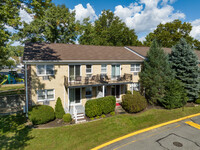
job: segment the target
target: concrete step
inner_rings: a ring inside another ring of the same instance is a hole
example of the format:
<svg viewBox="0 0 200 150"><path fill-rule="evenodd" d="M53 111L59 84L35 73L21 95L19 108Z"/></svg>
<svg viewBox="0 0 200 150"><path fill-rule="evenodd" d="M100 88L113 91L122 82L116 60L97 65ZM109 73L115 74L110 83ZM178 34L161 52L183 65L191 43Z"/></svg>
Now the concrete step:
<svg viewBox="0 0 200 150"><path fill-rule="evenodd" d="M84 118L79 119L81 118L77 119L77 123L87 122L86 121L86 119Z"/></svg>

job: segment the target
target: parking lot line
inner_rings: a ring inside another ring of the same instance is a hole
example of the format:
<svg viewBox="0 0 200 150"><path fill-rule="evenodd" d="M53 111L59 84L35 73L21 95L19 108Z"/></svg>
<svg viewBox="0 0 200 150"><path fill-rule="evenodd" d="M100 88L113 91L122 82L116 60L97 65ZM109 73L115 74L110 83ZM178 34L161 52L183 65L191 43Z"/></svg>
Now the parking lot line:
<svg viewBox="0 0 200 150"><path fill-rule="evenodd" d="M191 126L200 130L200 125L191 121L189 121L185 122L185 123Z"/></svg>
<svg viewBox="0 0 200 150"><path fill-rule="evenodd" d="M168 130L170 130L178 127L182 125L177 125L177 126L166 129L163 130L157 133L151 134L145 137L141 138L138 139L127 143L118 147L112 150L118 150L118 149L128 145L137 141L143 140L143 139L154 136L155 135L157 135Z"/></svg>

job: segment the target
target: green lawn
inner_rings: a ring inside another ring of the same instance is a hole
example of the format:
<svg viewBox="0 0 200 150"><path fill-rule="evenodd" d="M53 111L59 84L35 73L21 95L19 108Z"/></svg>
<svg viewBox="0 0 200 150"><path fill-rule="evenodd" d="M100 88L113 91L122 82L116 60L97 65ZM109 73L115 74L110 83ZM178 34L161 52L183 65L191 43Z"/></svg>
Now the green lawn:
<svg viewBox="0 0 200 150"><path fill-rule="evenodd" d="M25 94L24 85L24 84L19 85L19 84L15 86L13 85L4 85L1 87L0 88L0 96L11 95L21 94Z"/></svg>
<svg viewBox="0 0 200 150"><path fill-rule="evenodd" d="M24 84L19 85L19 84L15 86L13 85L2 85L2 87L0 87L0 92L10 90L15 90L24 88Z"/></svg>
<svg viewBox="0 0 200 150"><path fill-rule="evenodd" d="M17 121L13 121L10 123L15 125L12 129L12 125L5 125L11 121L6 121L8 117L2 117L0 120L0 128L0 149L37 149L41 150L46 149L57 149L84 150L92 148L110 140L111 140L137 130L151 126L171 120L200 112L200 106L197 107L186 107L183 112L181 107L181 109L170 110L158 109L152 109L140 114L134 115L128 114L118 115L100 120L83 124L62 127L50 129L32 129L25 127ZM17 120L19 119L24 120L20 116ZM16 118L15 116L9 120ZM9 131L9 126L11 128Z"/></svg>

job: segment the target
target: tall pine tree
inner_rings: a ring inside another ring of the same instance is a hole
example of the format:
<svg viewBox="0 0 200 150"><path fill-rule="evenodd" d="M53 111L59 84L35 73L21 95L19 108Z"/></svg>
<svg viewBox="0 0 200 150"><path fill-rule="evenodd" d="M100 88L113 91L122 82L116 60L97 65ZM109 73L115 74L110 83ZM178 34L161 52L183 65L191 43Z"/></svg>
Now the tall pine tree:
<svg viewBox="0 0 200 150"><path fill-rule="evenodd" d="M189 101L193 101L197 99L198 98L199 86L199 78L198 80L199 74L198 59L194 51L191 47L186 41L185 39L181 38L179 42L172 48L172 52L170 56L170 60L172 63L172 68L175 72L175 77L179 80L180 80L184 83L184 87L186 91Z"/></svg>
<svg viewBox="0 0 200 150"><path fill-rule="evenodd" d="M139 75L140 77L140 82L142 86L145 90L145 95L151 104L156 104L163 98L166 91L165 87L166 83L170 81L170 80L173 75L168 59L168 56L158 44L156 41L157 40L154 40L151 45L150 49L147 55L147 58L144 62L144 64L142 70Z"/></svg>

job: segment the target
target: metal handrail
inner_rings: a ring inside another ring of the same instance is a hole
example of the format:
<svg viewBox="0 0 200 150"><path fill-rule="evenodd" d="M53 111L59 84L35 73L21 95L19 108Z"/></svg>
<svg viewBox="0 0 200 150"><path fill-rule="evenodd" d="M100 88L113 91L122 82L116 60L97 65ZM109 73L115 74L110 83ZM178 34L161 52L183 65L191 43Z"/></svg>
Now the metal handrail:
<svg viewBox="0 0 200 150"><path fill-rule="evenodd" d="M73 105L73 116L74 114L75 123L77 123L77 108L76 110L75 105Z"/></svg>
<svg viewBox="0 0 200 150"><path fill-rule="evenodd" d="M108 83L119 82L127 82L132 81L132 74L125 74L121 76L120 75L116 76L112 75L98 74L94 75L86 76L79 76L69 77L69 80L67 80L67 85L78 85L97 84ZM68 79L67 76L66 78Z"/></svg>

